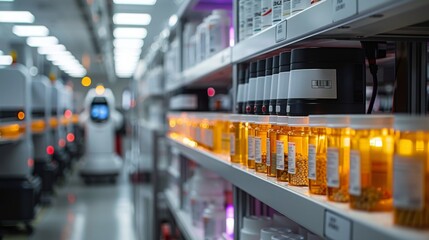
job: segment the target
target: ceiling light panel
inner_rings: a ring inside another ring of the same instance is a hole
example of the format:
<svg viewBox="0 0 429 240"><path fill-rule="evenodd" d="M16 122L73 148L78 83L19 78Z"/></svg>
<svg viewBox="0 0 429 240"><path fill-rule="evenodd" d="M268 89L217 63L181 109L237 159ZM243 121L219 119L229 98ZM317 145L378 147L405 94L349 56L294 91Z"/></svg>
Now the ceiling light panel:
<svg viewBox="0 0 429 240"><path fill-rule="evenodd" d="M113 2L116 4L120 4L133 5L153 5L158 1L156 0L114 0Z"/></svg>
<svg viewBox="0 0 429 240"><path fill-rule="evenodd" d="M147 30L144 28L115 28L113 34L115 38L135 38L144 39L147 35Z"/></svg>
<svg viewBox="0 0 429 240"><path fill-rule="evenodd" d="M58 44L58 39L55 37L50 36L48 37L31 37L27 38L27 44L32 47L42 47L56 45Z"/></svg>
<svg viewBox="0 0 429 240"><path fill-rule="evenodd" d="M114 24L119 25L149 25L151 21L151 16L150 14L142 13L117 13L113 15L113 20Z"/></svg>
<svg viewBox="0 0 429 240"><path fill-rule="evenodd" d="M33 37L31 36L38 37L42 37L47 36L49 35L49 31L47 27L39 25L15 25L12 30L14 34L20 37Z"/></svg>
<svg viewBox="0 0 429 240"><path fill-rule="evenodd" d="M62 54L66 53L66 49L64 45L60 44L57 45L41 47L38 48L38 53L42 55L49 55Z"/></svg>
<svg viewBox="0 0 429 240"><path fill-rule="evenodd" d="M33 23L35 18L33 14L27 11L0 11L0 22L15 23Z"/></svg>
<svg viewBox="0 0 429 240"><path fill-rule="evenodd" d="M144 43L143 40L139 39L115 39L113 42L114 47L118 49L124 48L127 49L139 49L139 48L143 47Z"/></svg>
<svg viewBox="0 0 429 240"><path fill-rule="evenodd" d="M3 66L7 65L11 65L13 61L12 57L8 55L4 55L0 56L0 65L4 65Z"/></svg>

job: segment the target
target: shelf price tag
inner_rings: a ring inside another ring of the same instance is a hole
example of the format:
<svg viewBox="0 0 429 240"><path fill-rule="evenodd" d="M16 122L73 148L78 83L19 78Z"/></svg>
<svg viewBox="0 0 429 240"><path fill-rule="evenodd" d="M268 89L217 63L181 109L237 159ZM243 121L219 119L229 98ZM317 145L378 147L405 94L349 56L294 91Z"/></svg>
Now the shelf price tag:
<svg viewBox="0 0 429 240"><path fill-rule="evenodd" d="M284 20L283 21L277 24L276 26L275 33L275 37L276 43L286 40L287 36L287 22L288 21Z"/></svg>
<svg viewBox="0 0 429 240"><path fill-rule="evenodd" d="M351 239L351 230L352 226L351 221L327 210L325 212L324 227L324 231L325 235L328 239L337 240L344 240Z"/></svg>
<svg viewBox="0 0 429 240"><path fill-rule="evenodd" d="M334 0L333 9L333 22L338 21L352 16L356 14L357 14L357 0Z"/></svg>

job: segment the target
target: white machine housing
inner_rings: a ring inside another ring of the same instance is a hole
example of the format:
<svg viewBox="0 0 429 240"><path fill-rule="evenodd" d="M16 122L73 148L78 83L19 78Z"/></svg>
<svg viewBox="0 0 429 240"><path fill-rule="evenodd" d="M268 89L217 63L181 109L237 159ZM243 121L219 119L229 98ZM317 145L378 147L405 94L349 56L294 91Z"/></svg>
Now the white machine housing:
<svg viewBox="0 0 429 240"><path fill-rule="evenodd" d="M55 147L55 151L63 151L64 148L66 143L66 131L65 127L61 123L61 118L64 116L65 106L63 94L64 94L64 85L58 80L52 84L52 92L51 90L52 96L52 106L51 104L52 110L52 115L56 114L56 116L52 116L57 118L58 126L54 129L52 129L53 139L52 137L53 143L51 144ZM62 142L65 144L60 144Z"/></svg>
<svg viewBox="0 0 429 240"><path fill-rule="evenodd" d="M35 160L49 162L50 158L46 150L49 145L52 144L52 139L49 121L51 117L51 92L52 88L49 79L45 76L40 75L33 78L32 85L32 114L36 113L38 115L43 112L43 119L46 122L45 129L42 133L34 134L33 132L34 156ZM35 120L36 116L32 118ZM41 119L42 117L37 117Z"/></svg>
<svg viewBox="0 0 429 240"><path fill-rule="evenodd" d="M79 120L80 124L85 130L85 152L82 158L82 164L80 170L80 174L83 176L115 176L119 174L122 166L122 161L115 151L115 130L119 128L122 124L123 120L122 114L115 110L114 104L115 102L114 96L111 90L107 88L101 93L96 93L95 89L90 89L85 99L84 106L84 110L81 114ZM103 110L103 114L99 112Z"/></svg>
<svg viewBox="0 0 429 240"><path fill-rule="evenodd" d="M13 66L4 68L0 68L0 110L5 111L13 111L20 110L24 111L25 115L24 121L26 126L31 126L31 78L27 69L20 65L15 65ZM31 136L31 128L28 127L23 138L14 143L4 144L0 144L0 177L25 177L31 175L33 168L31 163L33 160L33 148ZM19 121L17 120L11 120L6 122L7 124ZM0 124L4 124L1 120Z"/></svg>

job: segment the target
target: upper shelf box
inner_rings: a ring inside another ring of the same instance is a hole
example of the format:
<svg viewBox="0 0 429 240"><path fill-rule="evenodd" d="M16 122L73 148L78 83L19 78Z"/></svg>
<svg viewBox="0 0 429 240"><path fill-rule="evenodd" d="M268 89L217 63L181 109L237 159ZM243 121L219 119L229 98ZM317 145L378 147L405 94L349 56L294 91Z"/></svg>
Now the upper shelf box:
<svg viewBox="0 0 429 240"><path fill-rule="evenodd" d="M232 61L236 63L245 61L274 50L311 39L323 38L328 39L360 39L368 37L394 37L394 31L409 26L429 20L429 15L426 13L429 8L429 1L413 0L330 0L325 0L265 30L258 34L238 43L233 49L233 57ZM429 36L429 31L424 34Z"/></svg>

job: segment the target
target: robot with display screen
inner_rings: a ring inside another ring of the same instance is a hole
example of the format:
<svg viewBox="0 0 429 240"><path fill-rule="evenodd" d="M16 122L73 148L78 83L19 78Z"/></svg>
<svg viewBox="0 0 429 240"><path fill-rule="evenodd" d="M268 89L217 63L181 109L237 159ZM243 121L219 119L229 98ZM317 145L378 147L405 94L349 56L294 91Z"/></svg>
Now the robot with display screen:
<svg viewBox="0 0 429 240"><path fill-rule="evenodd" d="M97 89L90 89L85 99L84 106L84 110L80 116L79 122L85 131L85 151L81 163L80 173L86 184L90 183L92 179L99 178L106 178L115 183L116 178L119 174L122 166L121 158L115 153L115 130L121 127L123 120L122 116L114 107L114 97L112 91L99 86Z"/></svg>

